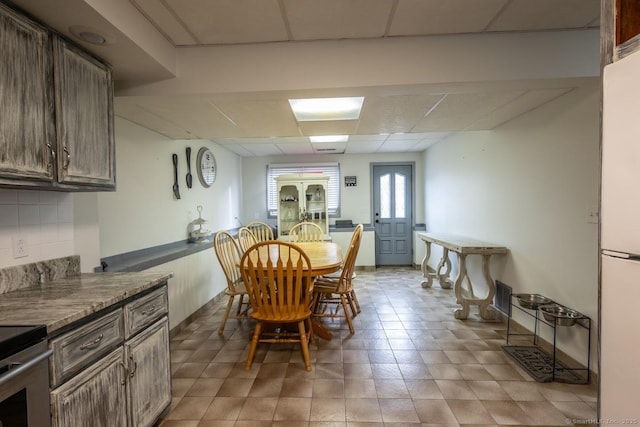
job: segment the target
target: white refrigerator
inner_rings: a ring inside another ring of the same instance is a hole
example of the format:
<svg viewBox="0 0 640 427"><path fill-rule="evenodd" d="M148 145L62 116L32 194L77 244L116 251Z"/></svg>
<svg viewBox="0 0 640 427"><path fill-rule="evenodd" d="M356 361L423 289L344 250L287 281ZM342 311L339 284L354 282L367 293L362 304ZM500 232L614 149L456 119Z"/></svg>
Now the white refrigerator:
<svg viewBox="0 0 640 427"><path fill-rule="evenodd" d="M599 418L622 424L627 420L640 420L640 199L638 195L640 191L640 51L605 67L603 77L603 103L601 235L600 354L600 407Z"/></svg>

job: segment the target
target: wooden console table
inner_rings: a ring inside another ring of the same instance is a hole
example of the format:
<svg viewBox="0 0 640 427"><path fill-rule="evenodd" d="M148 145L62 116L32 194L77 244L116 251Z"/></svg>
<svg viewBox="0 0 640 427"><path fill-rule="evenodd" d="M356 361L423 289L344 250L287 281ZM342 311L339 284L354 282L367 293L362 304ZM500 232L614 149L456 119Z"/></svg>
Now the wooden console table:
<svg viewBox="0 0 640 427"><path fill-rule="evenodd" d="M470 305L478 305L481 319L490 320L495 320L495 312L490 308L495 294L495 284L490 274L490 255L507 253L508 249L503 246L454 235L431 233L418 233L419 238L426 243L426 253L421 265L423 276L427 279L422 282L422 287L428 288L432 286L434 277L438 277L441 287L449 290L453 286L456 297L456 302L463 307L455 310L454 314L456 319L465 319L469 316ZM479 297L474 294L473 286L467 272L466 261L468 255L481 255L483 276L489 291L485 297ZM431 244L437 244L443 248L442 257L434 273L428 272L428 263L431 253ZM454 283L450 278L451 264L449 257L449 250L457 254L459 267L457 276ZM468 288L462 287L466 279Z"/></svg>

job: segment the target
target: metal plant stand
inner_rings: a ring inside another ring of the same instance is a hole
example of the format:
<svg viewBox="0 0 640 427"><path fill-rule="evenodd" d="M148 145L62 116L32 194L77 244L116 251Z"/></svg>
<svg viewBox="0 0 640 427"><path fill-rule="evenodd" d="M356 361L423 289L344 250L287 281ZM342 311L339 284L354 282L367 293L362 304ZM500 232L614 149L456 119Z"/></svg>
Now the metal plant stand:
<svg viewBox="0 0 640 427"><path fill-rule="evenodd" d="M502 349L517 362L538 382L548 382L555 381L576 384L589 384L590 378L591 318L557 303L541 295L526 295L536 297L536 300L547 300L544 304L531 303L527 299L523 302L521 298L524 294L512 294L511 299L511 308L516 308L534 320L533 332L512 332L511 315L507 318L507 328L506 345ZM566 327L577 325L588 333L587 357L586 367L568 367L557 359L557 328ZM538 345L540 324L545 325L553 329L553 346L550 355ZM509 339L513 336L530 337L532 345L509 345ZM514 305L514 299L519 301Z"/></svg>

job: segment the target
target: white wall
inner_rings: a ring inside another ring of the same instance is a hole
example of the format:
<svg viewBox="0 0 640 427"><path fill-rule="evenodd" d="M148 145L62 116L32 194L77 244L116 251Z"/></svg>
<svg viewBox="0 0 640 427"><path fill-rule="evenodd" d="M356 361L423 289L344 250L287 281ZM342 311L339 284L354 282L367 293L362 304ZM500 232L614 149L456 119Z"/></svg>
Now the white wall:
<svg viewBox="0 0 640 427"><path fill-rule="evenodd" d="M595 339L598 298L598 224L587 220L589 211L597 211L599 196L599 111L600 99L598 82L595 78L592 85L578 89L540 108L507 123L493 131L467 133L438 143L427 150L424 163L425 179L426 222L428 231L452 233L505 245L510 253L493 261L492 276L513 287L514 292L539 293L584 313L594 320L592 331ZM560 347L575 358L586 363L586 334L578 327L559 329L558 334ZM437 264L437 251L432 257L431 267ZM473 269L477 272L480 264L476 262ZM551 332L542 330L548 339ZM592 356L592 368L597 360ZM594 343L591 354L596 355Z"/></svg>
<svg viewBox="0 0 640 427"><path fill-rule="evenodd" d="M187 230L189 223L198 217L197 205L203 206L202 217L209 221L205 226L211 230L234 227L234 217L240 214L242 191L241 163L239 157L214 143L204 140L186 140L174 141L122 119L116 119L116 140L117 192L98 194L99 220L101 235L101 253L102 257L187 239ZM217 159L218 172L216 180L211 187L205 188L199 182L195 168L197 151L204 146L208 147ZM192 149L191 161L194 187L188 189L184 180L187 172L185 149L189 145ZM172 188L174 182L172 160L172 153L178 154L178 180L181 199L174 199Z"/></svg>
<svg viewBox="0 0 640 427"><path fill-rule="evenodd" d="M122 119L116 118L116 139L117 192L99 193L97 199L101 257L104 257L188 239L188 224L198 217L197 206L203 206L202 217L208 221L204 226L213 231L237 226L236 216L240 216L242 197L242 165L238 156L210 141L202 140L188 140L175 141ZM226 283L212 247L211 249L158 266L153 270L174 272L174 277L169 282L170 328L174 327L216 295L225 289ZM203 187L199 182L196 170L196 157L199 147L207 146L216 158L218 169L216 180L209 188ZM172 153L178 154L178 179L181 199L175 199L172 191L173 179ZM187 172L185 149L188 145L192 148L191 162L193 178L192 189L187 189L185 177Z"/></svg>

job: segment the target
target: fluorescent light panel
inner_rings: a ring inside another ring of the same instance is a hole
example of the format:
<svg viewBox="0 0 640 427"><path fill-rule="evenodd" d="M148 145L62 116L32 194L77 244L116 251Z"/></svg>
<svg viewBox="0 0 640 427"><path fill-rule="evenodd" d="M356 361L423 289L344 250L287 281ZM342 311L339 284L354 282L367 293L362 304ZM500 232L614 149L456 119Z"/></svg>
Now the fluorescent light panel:
<svg viewBox="0 0 640 427"><path fill-rule="evenodd" d="M298 122L308 121L354 120L358 119L363 105L364 97L343 97L339 98L319 98L297 99L289 99L289 103Z"/></svg>
<svg viewBox="0 0 640 427"><path fill-rule="evenodd" d="M348 140L348 135L326 135L324 136L310 136L309 138L311 143L320 143L341 142L347 142Z"/></svg>

